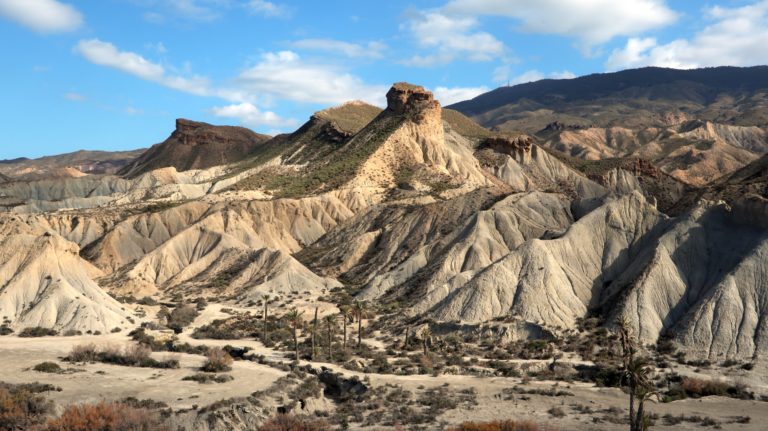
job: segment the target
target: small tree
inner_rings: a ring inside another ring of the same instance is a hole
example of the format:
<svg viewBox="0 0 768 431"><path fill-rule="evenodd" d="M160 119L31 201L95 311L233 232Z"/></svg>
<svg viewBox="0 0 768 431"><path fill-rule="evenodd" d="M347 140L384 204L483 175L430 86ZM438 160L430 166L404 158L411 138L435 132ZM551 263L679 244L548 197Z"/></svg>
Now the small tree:
<svg viewBox="0 0 768 431"><path fill-rule="evenodd" d="M295 360L298 361L299 359L299 348L297 334L298 328L301 322L302 318L303 312L299 312L296 308L292 308L287 314L286 316L288 320L291 324L293 335L295 355Z"/></svg>

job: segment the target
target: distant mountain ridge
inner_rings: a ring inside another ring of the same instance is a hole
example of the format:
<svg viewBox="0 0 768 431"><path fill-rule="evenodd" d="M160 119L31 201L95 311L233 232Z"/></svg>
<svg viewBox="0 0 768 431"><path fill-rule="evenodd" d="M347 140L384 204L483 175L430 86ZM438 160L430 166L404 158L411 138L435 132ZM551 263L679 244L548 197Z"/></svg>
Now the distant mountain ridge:
<svg viewBox="0 0 768 431"><path fill-rule="evenodd" d="M738 125L768 126L768 112L763 108L768 96L768 66L745 67L724 67L684 70L651 67L558 80L548 79L507 87L501 87L472 99L447 106L473 118L486 127L512 128L532 133L540 131L553 121L560 121L564 123L605 127L613 125L632 127L668 125L662 121L665 113L680 112L700 119Z"/></svg>
<svg viewBox="0 0 768 431"><path fill-rule="evenodd" d="M90 174L96 175L113 174L143 153L144 149L123 151L111 151L81 150L69 153L42 157L34 159L23 157L7 160L0 160L0 173L9 181L13 180L26 181L40 179L69 178Z"/></svg>

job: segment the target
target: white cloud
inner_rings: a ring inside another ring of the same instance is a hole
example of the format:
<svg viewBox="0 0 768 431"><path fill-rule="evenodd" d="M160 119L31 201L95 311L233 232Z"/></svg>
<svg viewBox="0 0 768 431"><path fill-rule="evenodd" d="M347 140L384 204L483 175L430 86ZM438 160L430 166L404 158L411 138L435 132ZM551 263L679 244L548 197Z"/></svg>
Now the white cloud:
<svg viewBox="0 0 768 431"><path fill-rule="evenodd" d="M763 0L747 6L732 8L714 7L706 10L706 16L713 22L689 39L678 39L665 44L658 44L657 40L652 38L630 38L624 48L613 51L606 63L606 68L610 70L647 66L669 67L682 69L721 65L746 66L764 64L768 63L768 0Z"/></svg>
<svg viewBox="0 0 768 431"><path fill-rule="evenodd" d="M664 0L539 0L535 1L525 0L452 0L442 9L444 13L460 16L478 16L483 15L508 17L521 21L521 30L544 34L557 34L577 38L583 46L590 47L604 43L618 36L631 36L669 25L676 20L677 14L667 6Z"/></svg>
<svg viewBox="0 0 768 431"><path fill-rule="evenodd" d="M264 0L250 0L247 4L247 8L254 13L260 14L269 17L273 17L284 16L289 13L288 9L284 5L278 4Z"/></svg>
<svg viewBox="0 0 768 431"><path fill-rule="evenodd" d="M517 76L508 78L507 81L510 85L514 85L538 81L544 79L571 79L577 76L575 74L567 70L556 72L551 72L546 74L534 69L535 70L528 70Z"/></svg>
<svg viewBox="0 0 768 431"><path fill-rule="evenodd" d="M383 57L383 51L388 47L380 42L372 41L364 45L331 39L302 39L291 43L292 47L298 49L325 51L340 54L352 58L373 58L377 59Z"/></svg>
<svg viewBox="0 0 768 431"><path fill-rule="evenodd" d="M68 92L63 95L64 98L70 101L77 102L82 102L86 100L86 96L83 95L75 92Z"/></svg>
<svg viewBox="0 0 768 431"><path fill-rule="evenodd" d="M278 98L299 102L323 104L337 104L356 99L379 105L383 104L386 87L369 85L356 76L330 66L305 62L293 51L282 51L275 53L265 53L258 64L242 72L237 79L238 88L257 97Z"/></svg>
<svg viewBox="0 0 768 431"><path fill-rule="evenodd" d="M550 73L549 76L552 79L571 79L576 78L576 76L573 72L566 70L562 70L564 71Z"/></svg>
<svg viewBox="0 0 768 431"><path fill-rule="evenodd" d="M112 44L97 39L81 40L74 50L92 63L119 70L149 81L155 82L170 88L197 95L207 95L211 93L208 80L200 76L185 77L167 74L165 70L161 65L154 63L135 53L126 51L121 51Z"/></svg>
<svg viewBox="0 0 768 431"><path fill-rule="evenodd" d="M254 105L250 103L244 102L244 103L212 108L211 113L218 117L235 118L239 120L240 124L255 128L266 126L278 129L285 127L295 126L298 122L293 119L285 119L270 111L262 111Z"/></svg>
<svg viewBox="0 0 768 431"><path fill-rule="evenodd" d="M479 23L476 18L468 16L450 16L437 11L430 11L426 12L419 12L402 27L410 32L422 48L435 49L434 53L426 55L416 55L405 61L406 65L425 67L448 63L459 58L471 61L489 61L503 56L505 51L505 45L489 33L475 30Z"/></svg>
<svg viewBox="0 0 768 431"><path fill-rule="evenodd" d="M510 79L509 81L510 85L522 84L523 83L533 82L541 80L545 78L544 74L537 70L530 70Z"/></svg>
<svg viewBox="0 0 768 431"><path fill-rule="evenodd" d="M483 86L478 87L454 87L450 88L446 87L436 87L433 93L436 99L440 102L443 107L455 103L471 99L481 94L488 92L490 88Z"/></svg>
<svg viewBox="0 0 768 431"><path fill-rule="evenodd" d="M54 0L0 0L0 15L38 32L45 33L53 33L74 31L82 25L83 21L82 14L75 8L71 5Z"/></svg>

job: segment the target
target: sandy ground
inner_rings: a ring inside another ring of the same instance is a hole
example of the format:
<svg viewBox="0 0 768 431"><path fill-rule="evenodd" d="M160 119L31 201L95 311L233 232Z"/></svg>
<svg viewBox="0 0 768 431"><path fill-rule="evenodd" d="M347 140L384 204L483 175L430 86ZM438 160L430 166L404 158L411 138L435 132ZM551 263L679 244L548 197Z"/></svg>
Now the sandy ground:
<svg viewBox="0 0 768 431"><path fill-rule="evenodd" d="M175 409L203 406L222 399L247 395L266 388L285 373L274 368L247 361L235 361L231 374L235 381L222 384L202 384L180 380L185 376L196 373L203 360L201 355L154 353L157 360L173 356L181 361L181 368L172 370L127 367L104 364L69 364L60 360L77 344L92 343L99 345L122 345L130 342L127 335L120 333L95 336L25 338L10 336L0 337L0 381L19 383L38 381L62 387L62 391L47 394L59 404L105 400L118 400L129 396L165 402ZM537 381L522 384L521 378L487 378L447 375L435 377L423 375L405 376L354 373L330 364L314 363L315 367L324 366L347 375L357 375L362 379L368 378L373 385L397 384L416 393L424 388L447 384L456 389L476 388L478 405L469 410L460 409L447 412L440 418L442 423L453 424L468 420L528 419L550 426L550 430L625 430L627 426L604 422L596 423L592 419L618 415L602 411L611 407L626 408L627 396L616 388L597 388L590 384ZM765 431L768 427L768 402L743 401L720 397L709 397L704 399L651 404L648 410L661 416L665 414L710 417L722 423L722 429ZM189 336L191 329L179 335L180 341L196 345L249 347L253 353L261 354L271 361L287 362L286 353L272 350L253 340L195 340ZM560 397L537 395L515 396L514 400L505 400L500 395L503 390L517 385L529 389L546 389L555 385L575 395ZM68 374L49 374L32 371L31 366L44 361L54 361L64 368L76 368L81 371ZM201 313L193 326L228 316L220 311L220 307L213 306ZM654 429L695 430L714 429L688 422L666 427L660 419ZM586 405L597 413L582 414L575 411L571 405ZM735 416L750 416L749 424L728 424ZM547 411L557 406L567 414L562 418L554 418ZM762 388L764 381L754 380ZM690 374L694 370L680 370Z"/></svg>
<svg viewBox="0 0 768 431"><path fill-rule="evenodd" d="M183 377L194 374L204 361L203 356L172 353L153 353L156 359L177 358L180 362L181 368L170 370L122 366L98 363L90 364L70 364L59 359L68 354L72 347L79 344L92 343L99 345L121 345L131 342L126 335L111 334L97 336L22 338L10 336L0 338L0 381L12 383L27 383L36 381L52 384L62 388L62 392L51 392L46 395L58 403L63 404L104 400L117 400L127 397L163 401L175 409L191 407L196 404L202 406L227 398L247 395L255 391L266 389L277 379L286 374L274 368L247 361L234 362L231 374L235 380L226 384L202 384L192 381L182 381ZM52 374L33 371L32 366L44 361L55 361L63 368L74 368L82 371L67 374Z"/></svg>

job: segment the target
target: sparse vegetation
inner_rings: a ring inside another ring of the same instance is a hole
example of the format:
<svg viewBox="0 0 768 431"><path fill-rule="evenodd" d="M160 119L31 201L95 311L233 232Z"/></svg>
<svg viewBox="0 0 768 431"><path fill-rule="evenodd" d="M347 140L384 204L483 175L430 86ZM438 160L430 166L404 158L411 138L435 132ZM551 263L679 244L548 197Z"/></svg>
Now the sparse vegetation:
<svg viewBox="0 0 768 431"><path fill-rule="evenodd" d="M70 406L66 408L59 418L48 420L43 430L48 431L154 431L167 430L159 414L148 409L136 408L128 404L100 402L96 404L83 404Z"/></svg>
<svg viewBox="0 0 768 431"><path fill-rule="evenodd" d="M226 383L235 379L232 376L224 374L214 374L198 373L190 376L186 376L181 380L188 381L194 381L202 384L215 383Z"/></svg>
<svg viewBox="0 0 768 431"><path fill-rule="evenodd" d="M123 349L113 346L109 346L99 349L93 344L75 345L66 359L71 362L100 362L117 365L137 367L158 368L165 369L179 367L179 361L175 359L169 359L161 361L151 358L150 354L152 350L147 346L142 344L132 344L127 346Z"/></svg>
<svg viewBox="0 0 768 431"><path fill-rule="evenodd" d="M18 335L20 337L37 337L52 336L59 335L57 331L50 328L41 327L28 327L23 329Z"/></svg>
<svg viewBox="0 0 768 431"><path fill-rule="evenodd" d="M505 420L501 421L481 422L465 422L458 426L457 427L449 428L449 431L539 431L539 427L536 423L529 421L522 421Z"/></svg>

